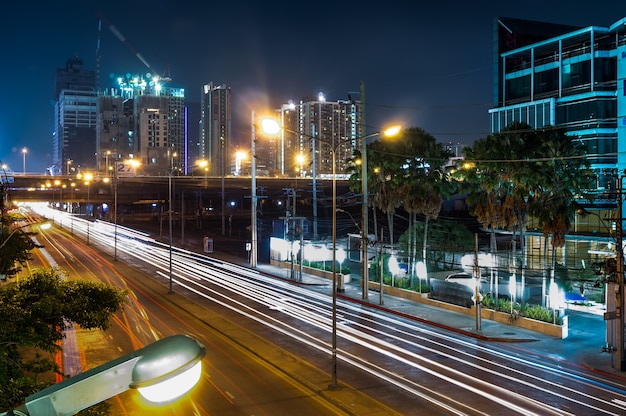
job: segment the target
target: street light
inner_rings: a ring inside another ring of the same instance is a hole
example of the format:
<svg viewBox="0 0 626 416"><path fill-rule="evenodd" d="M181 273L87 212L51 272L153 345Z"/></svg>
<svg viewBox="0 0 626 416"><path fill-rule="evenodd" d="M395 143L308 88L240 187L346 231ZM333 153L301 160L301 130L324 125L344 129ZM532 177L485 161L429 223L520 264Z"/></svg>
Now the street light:
<svg viewBox="0 0 626 416"><path fill-rule="evenodd" d="M107 150L105 154L105 171L108 176L110 174L109 163L109 159L111 155L111 151L109 150Z"/></svg>
<svg viewBox="0 0 626 416"><path fill-rule="evenodd" d="M361 172L362 182L362 240L361 244L362 256L362 276L361 280L362 290L362 300L369 300L368 289L368 283L369 279L368 272L368 246L369 226L368 212L369 204L368 200L367 165L367 139L371 137L382 135L384 137L392 137L398 134L401 130L401 126L393 126L381 132L365 135L361 137L361 164L362 168ZM390 242L393 246L393 241Z"/></svg>
<svg viewBox="0 0 626 416"><path fill-rule="evenodd" d="M89 245L90 241L90 214L89 210L90 200L90 185L92 178L93 180L93 176L91 173L87 173L83 175L79 173L77 176L78 179L84 179L84 183L88 188L86 208L87 220L87 235L86 244Z"/></svg>
<svg viewBox="0 0 626 416"><path fill-rule="evenodd" d="M343 277L338 284L336 268L337 256L336 238L337 216L336 165L336 154L339 147L352 139L345 140L339 140L335 143L330 142L320 139L320 142L328 146L332 156L332 268L332 345L331 349L332 359L332 381L328 388L337 388L337 291L343 291ZM264 133L270 135L275 135L281 130L296 134L302 134L279 125L278 121L272 118L263 118L261 121L261 128ZM254 174L255 167L254 162L254 145L255 121L253 112L252 126L253 125L252 135L253 139L252 145L253 177L253 202L256 202L256 184ZM253 209L253 215L252 230L254 234L253 245L253 249L256 249L256 209ZM395 135L400 129L399 127L393 127L384 131L384 136L390 136ZM361 141L371 137L382 134L380 132L360 137ZM367 232L366 224L364 224L364 231ZM365 274L362 279L366 280L367 276ZM313 135L307 137L314 139ZM366 257L362 261L367 262ZM367 283L363 286L367 289ZM362 244L366 245L365 239ZM364 179L366 175L362 175ZM366 234L363 238L367 238Z"/></svg>
<svg viewBox="0 0 626 416"><path fill-rule="evenodd" d="M27 149L25 146L23 149L22 147L23 161L23 174L25 177L26 173L26 159Z"/></svg>
<svg viewBox="0 0 626 416"><path fill-rule="evenodd" d="M117 239L118 231L117 233L118 227L117 217L118 207L118 178L119 180L117 165L114 170L114 231L114 260L117 260ZM141 163L135 159L131 159L125 162L131 165L133 172L137 172L135 170Z"/></svg>
<svg viewBox="0 0 626 416"><path fill-rule="evenodd" d="M172 282L173 278L172 273L172 259L173 241L172 218L172 207L173 209L172 200L172 178L174 170L174 158L178 155L175 151L171 156L170 160L171 160L170 168L168 178L168 201L169 205L168 209L169 213L169 294L173 293L172 286Z"/></svg>
<svg viewBox="0 0 626 416"><path fill-rule="evenodd" d="M93 180L93 175L89 173L88 172L85 176L86 184L88 188L87 201L86 209L87 211L87 245L89 245L90 241L90 220L91 216L90 207L90 185L92 178Z"/></svg>
<svg viewBox="0 0 626 416"><path fill-rule="evenodd" d="M75 181L70 183L71 192L69 208L70 215L71 221L71 234L73 235L74 214L74 192L76 185Z"/></svg>
<svg viewBox="0 0 626 416"><path fill-rule="evenodd" d="M255 268L257 267L257 214L256 210L257 206L256 183L256 153L255 149L256 137L256 132L255 113L253 110L251 113L251 234L250 257L250 267Z"/></svg>
<svg viewBox="0 0 626 416"><path fill-rule="evenodd" d="M206 347L193 338L185 335L174 335L157 341L131 353L55 384L27 397L25 403L14 410L0 415L61 416L72 415L80 411L131 389L137 389L146 400L158 403L170 402L189 392L197 383L201 376L201 361L206 353Z"/></svg>

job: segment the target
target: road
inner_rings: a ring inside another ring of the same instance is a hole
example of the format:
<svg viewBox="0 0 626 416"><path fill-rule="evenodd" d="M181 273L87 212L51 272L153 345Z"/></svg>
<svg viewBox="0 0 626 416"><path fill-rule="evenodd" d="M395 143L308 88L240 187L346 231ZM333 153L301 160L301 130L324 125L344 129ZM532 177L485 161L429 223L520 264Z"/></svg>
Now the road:
<svg viewBox="0 0 626 416"><path fill-rule="evenodd" d="M78 347L80 351L79 369L76 369L75 357L66 354L66 362L73 368L65 369L69 374L97 366L169 335L184 333L197 338L207 349L201 382L189 396L173 404L157 407L160 414L185 415L264 415L289 414L314 415L346 414L300 383L295 382L283 369L272 365L258 357L249 345L263 345L253 334L246 335L244 330L236 330L241 338L235 340L219 330L220 326L229 325L223 318L194 304L178 294L169 294L166 286L158 283L120 261L113 261L110 255L101 253L97 248L97 230L92 230L92 243L88 246L66 227L54 227L36 236L45 249L37 251L31 267L56 265L67 272L67 278L102 281L129 290L129 301L124 310L113 317L113 325L107 331L88 331L77 329ZM155 410L154 406L144 400L135 391L129 391L109 400L112 415L136 415ZM319 377L325 377L323 373L313 368L305 370Z"/></svg>
<svg viewBox="0 0 626 416"><path fill-rule="evenodd" d="M416 322L408 318L340 299L338 303L338 372L343 386L376 399L401 414L458 415L512 414L533 415L578 415L595 414L620 415L626 413L626 392L620 382L572 365L556 365L520 347L478 340ZM118 230L117 247L123 261L153 277L152 283L165 289L171 279L175 293L160 307L171 310L185 299L191 299L203 313L215 314L206 319L207 327L216 329L269 364L269 368L280 369L299 383L322 396L332 399L334 393L303 373L303 359L316 368L329 370L331 321L331 300L327 293L267 276L250 269L161 245L150 238L127 230ZM92 224L91 236L93 244L111 247L111 224ZM247 337L252 334L268 341L262 346L278 345L281 349L252 346ZM138 334L147 333L148 326L146 322ZM125 284L136 291L136 286L125 279ZM365 414L365 410L352 410L353 414ZM179 329L188 329L178 320ZM250 398L250 405L259 403ZM295 362L299 368L290 368Z"/></svg>

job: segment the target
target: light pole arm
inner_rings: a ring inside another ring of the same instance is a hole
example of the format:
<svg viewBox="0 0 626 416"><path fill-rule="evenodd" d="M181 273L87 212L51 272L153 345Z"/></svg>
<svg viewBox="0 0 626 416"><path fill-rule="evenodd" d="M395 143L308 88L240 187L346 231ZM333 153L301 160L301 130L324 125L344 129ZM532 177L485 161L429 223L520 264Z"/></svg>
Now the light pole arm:
<svg viewBox="0 0 626 416"><path fill-rule="evenodd" d="M25 404L15 410L1 415L23 414L34 416L44 416L51 415L60 416L71 415L132 388L142 388L159 383L165 379L180 375L198 364L206 352L206 348L193 338L183 335L174 335L155 342L143 348L46 388L26 398Z"/></svg>

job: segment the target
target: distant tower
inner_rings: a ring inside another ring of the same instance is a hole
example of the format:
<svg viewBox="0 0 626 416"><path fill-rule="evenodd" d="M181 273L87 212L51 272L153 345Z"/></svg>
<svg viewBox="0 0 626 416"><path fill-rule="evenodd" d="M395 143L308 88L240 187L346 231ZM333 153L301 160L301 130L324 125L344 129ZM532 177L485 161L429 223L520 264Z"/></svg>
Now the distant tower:
<svg viewBox="0 0 626 416"><path fill-rule="evenodd" d="M200 158L210 162L209 171L212 176L223 176L230 173L232 138L232 133L231 126L232 122L231 95L231 89L225 85L216 86L212 83L202 86L201 105L200 138Z"/></svg>
<svg viewBox="0 0 626 416"><path fill-rule="evenodd" d="M343 173L347 165L347 160L353 156L353 151L360 146L358 131L361 114L359 102L345 100L327 101L324 95L320 93L316 98L305 98L295 105L291 104L283 106L281 110L281 115L284 125L300 134L285 134L282 145L283 153L282 165L286 174L291 175L296 174L296 166L295 159L298 154L303 154L308 165L315 169L315 174L331 174L333 170L331 145L336 151L336 173ZM311 137L315 138L314 149Z"/></svg>
<svg viewBox="0 0 626 416"><path fill-rule="evenodd" d="M73 167L80 169L94 169L96 165L96 130L97 112L96 108L97 96L95 72L83 69L83 60L76 56L67 60L65 68L57 69L55 80L55 133L53 139L53 171L60 173L64 171L64 165L71 159Z"/></svg>
<svg viewBox="0 0 626 416"><path fill-rule="evenodd" d="M184 173L187 157L185 95L183 89L164 85L160 78L137 75L117 78L117 87L106 90L99 96L98 111L98 160L101 172L109 164L129 158L140 160L142 173L150 175L167 175L172 169Z"/></svg>

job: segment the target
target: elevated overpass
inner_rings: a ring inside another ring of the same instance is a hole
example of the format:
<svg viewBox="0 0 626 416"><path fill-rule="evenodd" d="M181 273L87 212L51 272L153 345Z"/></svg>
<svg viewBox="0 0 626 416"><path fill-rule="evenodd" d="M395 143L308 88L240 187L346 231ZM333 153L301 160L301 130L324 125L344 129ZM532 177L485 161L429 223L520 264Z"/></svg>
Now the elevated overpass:
<svg viewBox="0 0 626 416"><path fill-rule="evenodd" d="M50 176L46 175L16 175L9 178L3 178L8 202L56 202L97 205L106 204L114 206L116 193L118 206L134 206L164 204L169 200L169 190L170 178L166 176L141 176L112 178L95 176L89 184L73 175ZM172 199L177 206L186 205L190 207L213 207L220 209L222 202L222 189L224 193L224 203L233 211L250 210L251 178L243 176L233 177L173 176L171 180L172 186ZM297 198L300 204L311 201L313 193L312 178L291 178L257 177L257 190L261 203L268 208L278 208L283 214L289 193L288 188L298 189ZM330 178L316 180L318 206L331 206L332 182ZM346 178L338 178L337 183L338 195L354 204L360 203L360 197L351 193Z"/></svg>

